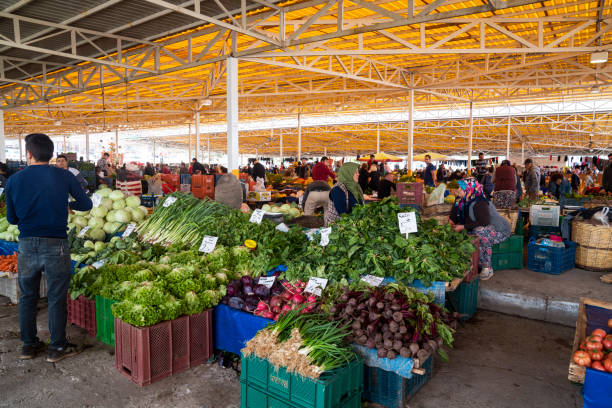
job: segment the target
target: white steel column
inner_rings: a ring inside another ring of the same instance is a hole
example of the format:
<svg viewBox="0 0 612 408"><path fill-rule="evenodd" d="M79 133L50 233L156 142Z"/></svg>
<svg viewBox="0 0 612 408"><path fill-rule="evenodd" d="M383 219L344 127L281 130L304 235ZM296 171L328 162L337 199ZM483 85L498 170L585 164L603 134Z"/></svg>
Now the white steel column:
<svg viewBox="0 0 612 408"><path fill-rule="evenodd" d="M377 122L377 139L376 152L379 153L380 153L380 122Z"/></svg>
<svg viewBox="0 0 612 408"><path fill-rule="evenodd" d="M283 158L283 134L282 129L279 129L280 137L280 154L281 164L282 166L284 161Z"/></svg>
<svg viewBox="0 0 612 408"><path fill-rule="evenodd" d="M471 175L471 159L472 155L473 139L473 102L470 102L469 126L468 152L467 167L468 175Z"/></svg>
<svg viewBox="0 0 612 408"><path fill-rule="evenodd" d="M511 118L512 117L508 116L507 139L506 154L506 159L509 160L510 160L510 152L511 132Z"/></svg>
<svg viewBox="0 0 612 408"><path fill-rule="evenodd" d="M199 110L196 110L195 115L195 130L196 140L195 153L195 157L198 162L200 161L200 127L199 129L200 121L200 114Z"/></svg>
<svg viewBox="0 0 612 408"><path fill-rule="evenodd" d="M155 166L156 162L156 142L154 138L153 140L153 166Z"/></svg>
<svg viewBox="0 0 612 408"><path fill-rule="evenodd" d="M116 154L115 163L118 164L119 164L119 144L118 127L115 131L115 148Z"/></svg>
<svg viewBox="0 0 612 408"><path fill-rule="evenodd" d="M239 103L238 96L238 59L232 57L227 59L226 73L227 91L227 138L228 173L239 169L238 156L239 149L238 112Z"/></svg>
<svg viewBox="0 0 612 408"><path fill-rule="evenodd" d="M6 142L5 134L4 121L4 110L0 110L0 162L6 162L5 142Z"/></svg>
<svg viewBox="0 0 612 408"><path fill-rule="evenodd" d="M19 144L19 149L20 159L18 160L22 161L23 159L22 142L22 135L20 132L18 136Z"/></svg>
<svg viewBox="0 0 612 408"><path fill-rule="evenodd" d="M90 152L89 135L89 131L88 126L86 126L85 131L85 155L86 161L89 161L90 157Z"/></svg>
<svg viewBox="0 0 612 408"><path fill-rule="evenodd" d="M64 133L63 138L63 153L66 153L67 151L66 135Z"/></svg>
<svg viewBox="0 0 612 408"><path fill-rule="evenodd" d="M521 163L518 165L523 165L525 160L524 155L524 140L521 144Z"/></svg>
<svg viewBox="0 0 612 408"><path fill-rule="evenodd" d="M211 163L211 156L210 139L210 134L208 134L207 137L207 160L210 165Z"/></svg>
<svg viewBox="0 0 612 408"><path fill-rule="evenodd" d="M302 146L301 133L301 113L298 113L298 150L297 161L300 162L301 160L301 150Z"/></svg>
<svg viewBox="0 0 612 408"><path fill-rule="evenodd" d="M187 163L190 163L192 159L192 154L191 135L191 124L188 124L188 159Z"/></svg>
<svg viewBox="0 0 612 408"><path fill-rule="evenodd" d="M408 130L408 149L407 166L409 171L412 172L413 154L413 144L414 122L414 91L412 88L409 92L409 106L408 113L409 111Z"/></svg>
<svg viewBox="0 0 612 408"><path fill-rule="evenodd" d="M324 156L327 156L327 148L328 147L324 146Z"/></svg>

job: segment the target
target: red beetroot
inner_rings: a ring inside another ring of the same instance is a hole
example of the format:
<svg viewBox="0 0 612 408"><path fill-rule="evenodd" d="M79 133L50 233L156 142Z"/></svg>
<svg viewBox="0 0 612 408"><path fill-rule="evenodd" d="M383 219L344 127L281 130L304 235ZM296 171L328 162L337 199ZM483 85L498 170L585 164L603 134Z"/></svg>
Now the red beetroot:
<svg viewBox="0 0 612 408"><path fill-rule="evenodd" d="M301 295L297 293L292 296L291 297L291 302L293 302L295 304L300 304L304 303L304 297Z"/></svg>
<svg viewBox="0 0 612 408"><path fill-rule="evenodd" d="M291 305L287 304L286 304L281 308L282 312L290 311L294 309L293 308Z"/></svg>
<svg viewBox="0 0 612 408"><path fill-rule="evenodd" d="M307 302L310 303L315 303L317 302L317 298L313 295L309 295L307 299Z"/></svg>
<svg viewBox="0 0 612 408"><path fill-rule="evenodd" d="M271 319L275 317L275 314L270 311L267 310L262 313L262 317L266 318L267 319Z"/></svg>
<svg viewBox="0 0 612 408"><path fill-rule="evenodd" d="M273 296L270 300L270 307L274 308L275 307L279 307L282 305L284 297L278 296ZM283 294L288 293L286 292L282 294L285 295Z"/></svg>
<svg viewBox="0 0 612 408"><path fill-rule="evenodd" d="M263 301L259 301L256 308L256 311L262 311L268 309L268 305Z"/></svg>

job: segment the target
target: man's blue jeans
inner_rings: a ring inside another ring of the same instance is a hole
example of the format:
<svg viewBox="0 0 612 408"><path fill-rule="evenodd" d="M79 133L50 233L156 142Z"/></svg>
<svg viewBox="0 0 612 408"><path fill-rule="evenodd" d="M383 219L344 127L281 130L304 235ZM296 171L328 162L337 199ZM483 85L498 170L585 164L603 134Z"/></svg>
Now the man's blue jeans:
<svg viewBox="0 0 612 408"><path fill-rule="evenodd" d="M49 315L48 319L50 335L50 347L56 349L65 347L67 342L66 337L67 309L67 292L70 284L71 274L71 262L68 242L66 239L52 238L28 237L19 240L18 268L18 277L20 292L19 305L19 319L21 335L21 339L24 345L34 345L38 342L36 318L41 278L43 271L46 275L47 285L48 311Z"/></svg>

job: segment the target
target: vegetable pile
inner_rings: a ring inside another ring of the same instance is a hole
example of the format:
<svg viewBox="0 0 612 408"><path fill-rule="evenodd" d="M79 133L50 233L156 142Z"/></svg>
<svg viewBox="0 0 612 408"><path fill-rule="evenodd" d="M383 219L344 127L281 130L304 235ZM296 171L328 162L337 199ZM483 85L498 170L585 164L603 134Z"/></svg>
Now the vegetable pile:
<svg viewBox="0 0 612 408"><path fill-rule="evenodd" d="M416 359L422 364L436 350L444 360L448 359L442 345L452 347L454 327L456 327L455 315L449 314L447 310L432 302L432 297L400 284L391 284L384 287L372 287L360 281L348 287L337 286L328 288L324 293L323 308L331 313L334 319L350 326L352 330L348 340L369 348L376 348L378 357L393 359L398 356Z"/></svg>
<svg viewBox="0 0 612 408"><path fill-rule="evenodd" d="M295 372L303 376L313 378L319 378L324 372L345 366L356 358L355 354L346 341L348 334L347 328L336 322L330 322L327 314L318 313L305 315L300 308L280 316L276 323L260 330L254 338L250 340L242 351L245 357L253 355L267 360L276 367L286 367L289 372Z"/></svg>
<svg viewBox="0 0 612 408"><path fill-rule="evenodd" d="M606 330L599 328L593 331L585 340L581 342L578 349L573 355L573 359L576 364L601 371L606 371L612 373L612 334L608 334ZM612 318L608 321L609 331L612 331Z"/></svg>
<svg viewBox="0 0 612 408"><path fill-rule="evenodd" d="M10 241L14 242L18 241L19 231L17 225L11 225L5 217L0 220L0 240Z"/></svg>
<svg viewBox="0 0 612 408"><path fill-rule="evenodd" d="M6 272L17 273L18 253L14 252L13 254L9 255L0 255L0 272Z"/></svg>
<svg viewBox="0 0 612 408"><path fill-rule="evenodd" d="M410 283L418 278L426 285L433 281L450 281L455 277L462 277L471 264L471 253L475 250L468 235L464 232L457 233L447 225L441 226L434 220L422 221L418 222L418 232L409 235L408 240L399 231L397 213L413 211L409 208L400 208L394 199L388 198L378 203L355 207L350 214L343 214L342 218L332 225L332 231L329 237L329 244L325 247L320 246L320 237L313 239L304 253L293 255L287 263L288 269L282 276L291 281L299 279L304 280L311 276L324 277L333 282L347 278L356 281L364 274L370 274L376 276L390 276L401 282Z"/></svg>

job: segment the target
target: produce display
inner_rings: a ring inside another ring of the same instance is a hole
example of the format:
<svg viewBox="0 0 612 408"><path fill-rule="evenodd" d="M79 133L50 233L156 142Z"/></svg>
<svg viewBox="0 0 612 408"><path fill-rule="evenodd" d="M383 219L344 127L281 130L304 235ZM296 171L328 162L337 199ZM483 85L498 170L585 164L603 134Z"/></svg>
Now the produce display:
<svg viewBox="0 0 612 408"><path fill-rule="evenodd" d="M574 353L573 358L574 362L579 365L602 371L606 371L612 373L612 334L608 334L604 329L599 328L592 331L590 336L580 343L578 350ZM612 318L608 321L609 331L612 331Z"/></svg>
<svg viewBox="0 0 612 408"><path fill-rule="evenodd" d="M0 255L0 272L6 272L17 273L18 252L14 252L13 254L9 255Z"/></svg>
<svg viewBox="0 0 612 408"><path fill-rule="evenodd" d="M346 340L349 334L347 326L343 326L338 322L329 321L328 315L323 313L303 314L301 309L296 309L281 315L275 323L258 332L256 336L248 342L242 352L245 357L253 355L263 359L267 359L272 365L286 367L291 372L295 372L305 377L318 378L323 373L346 365L356 358L355 353L348 344Z"/></svg>
<svg viewBox="0 0 612 408"><path fill-rule="evenodd" d="M462 277L470 265L472 253L475 249L468 235L464 232L457 233L448 226L439 226L435 220L418 221L418 232L410 234L407 238L399 232L397 213L415 211L410 208L400 208L394 199L388 198L379 202L361 206L356 206L350 214L344 214L332 227L328 245L324 247L320 245L320 236L315 236L303 254L297 254L287 259L288 270L281 276L291 281L299 279L305 280L312 276L327 278L331 281L341 281L348 278L354 281L359 280L361 275L390 276L402 282L410 283L418 278L426 284L435 281L450 281L455 277Z"/></svg>
<svg viewBox="0 0 612 408"><path fill-rule="evenodd" d="M274 205L265 204L262 206L262 210L268 213L279 213L283 215L285 220L288 221L303 215L303 212L299 206L295 203L289 204L272 204Z"/></svg>
<svg viewBox="0 0 612 408"><path fill-rule="evenodd" d="M326 289L321 300L323 309L332 314L334 320L350 325L352 331L348 340L372 349L376 348L378 357L393 359L399 356L424 362L431 353L437 351L444 359L448 359L442 345L452 347L454 327L456 327L456 315L449 314L445 309L434 303L432 297L400 284L390 284L384 287L372 287L362 282L357 282L348 287L340 285Z"/></svg>
<svg viewBox="0 0 612 408"><path fill-rule="evenodd" d="M11 225L5 217L0 220L0 240L10 241L14 242L18 241L19 231L17 225Z"/></svg>

